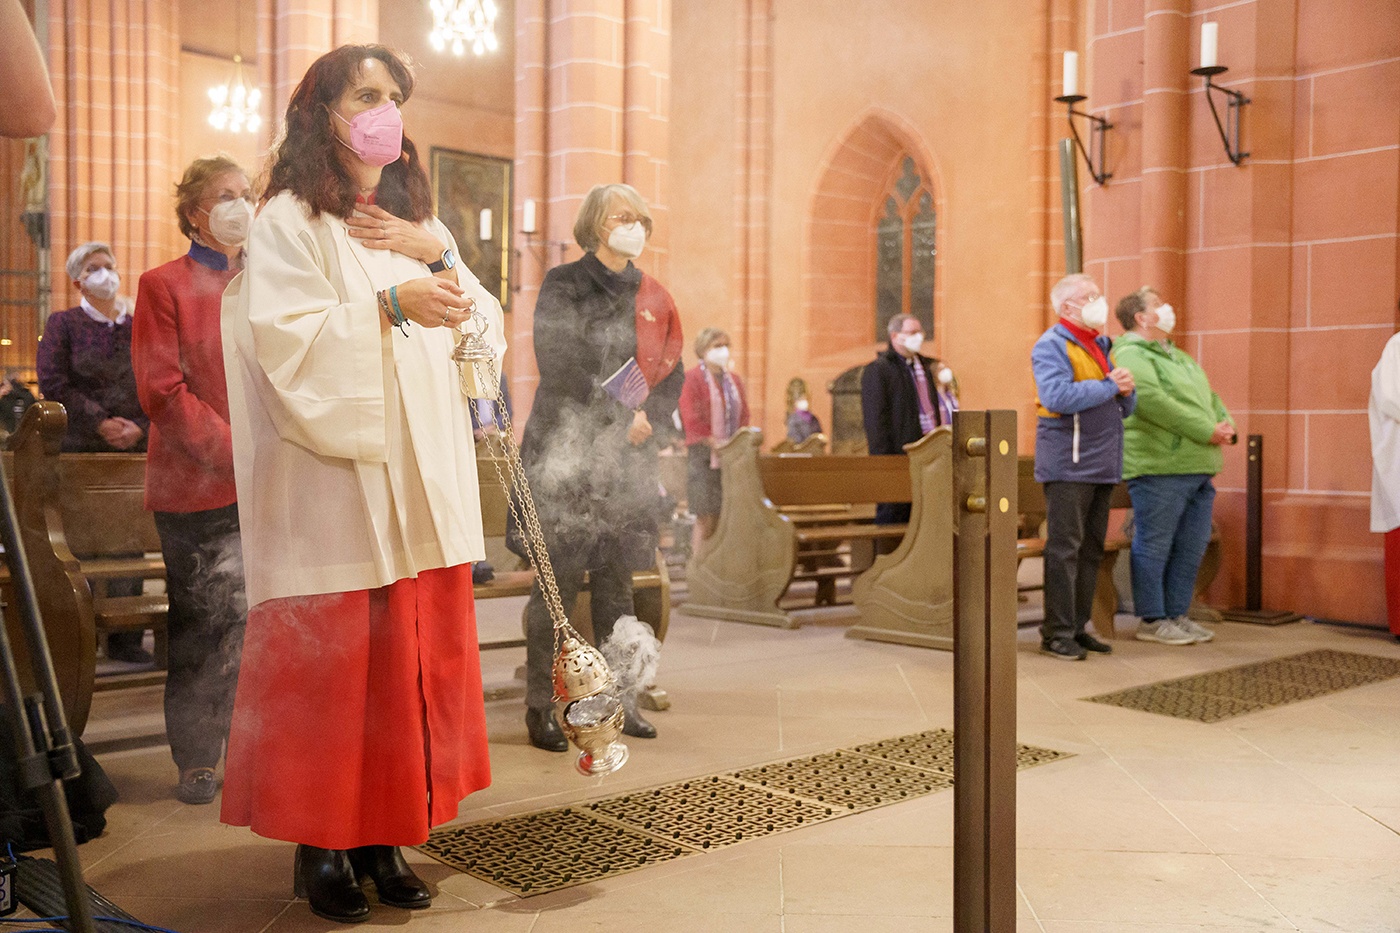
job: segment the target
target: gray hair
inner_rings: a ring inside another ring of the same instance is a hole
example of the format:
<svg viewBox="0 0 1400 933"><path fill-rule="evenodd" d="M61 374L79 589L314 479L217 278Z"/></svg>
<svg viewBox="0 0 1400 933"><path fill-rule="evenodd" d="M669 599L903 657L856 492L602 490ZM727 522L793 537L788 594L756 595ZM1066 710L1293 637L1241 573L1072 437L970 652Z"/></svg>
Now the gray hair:
<svg viewBox="0 0 1400 933"><path fill-rule="evenodd" d="M575 240L585 252L594 252L602 243L602 229L614 197L620 199L639 217L648 237L652 234L653 221L646 203L638 191L630 185L617 183L595 185L587 193L577 215L573 230Z"/></svg>
<svg viewBox="0 0 1400 933"><path fill-rule="evenodd" d="M887 324L887 334L891 336L901 332L903 327L904 323L911 320L918 321L917 316L910 314L901 314L892 315ZM922 323L920 325L922 329Z"/></svg>
<svg viewBox="0 0 1400 933"><path fill-rule="evenodd" d="M80 278L85 264L94 253L105 253L115 261L115 255L109 243L98 241L92 241L83 244L74 249L69 255L66 261L65 270L70 280L76 281Z"/></svg>
<svg viewBox="0 0 1400 933"><path fill-rule="evenodd" d="M1050 299L1053 309L1057 315L1062 314L1062 308L1065 302L1077 296L1085 286L1097 287L1097 283L1091 276L1081 273L1076 273L1065 276L1052 287L1050 294Z"/></svg>

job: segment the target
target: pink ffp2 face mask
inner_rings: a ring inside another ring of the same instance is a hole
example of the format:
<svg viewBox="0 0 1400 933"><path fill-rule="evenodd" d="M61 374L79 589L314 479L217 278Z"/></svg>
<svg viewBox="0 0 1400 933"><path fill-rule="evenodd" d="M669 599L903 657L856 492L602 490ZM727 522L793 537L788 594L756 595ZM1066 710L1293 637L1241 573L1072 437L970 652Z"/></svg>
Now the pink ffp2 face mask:
<svg viewBox="0 0 1400 933"><path fill-rule="evenodd" d="M350 142L347 146L367 165L381 167L390 164L400 158L402 152L403 122L397 106L392 100L378 107L356 114L352 120L347 120L333 109L335 116L350 127Z"/></svg>

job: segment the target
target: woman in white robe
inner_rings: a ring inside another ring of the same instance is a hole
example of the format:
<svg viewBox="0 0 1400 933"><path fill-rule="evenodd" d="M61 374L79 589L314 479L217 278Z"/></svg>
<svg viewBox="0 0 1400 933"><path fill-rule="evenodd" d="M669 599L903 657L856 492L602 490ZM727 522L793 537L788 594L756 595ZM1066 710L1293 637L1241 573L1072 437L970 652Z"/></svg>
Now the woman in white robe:
<svg viewBox="0 0 1400 933"><path fill-rule="evenodd" d="M249 611L242 667L229 743L222 819L268 837L297 842L294 888L319 916L346 923L366 919L370 911L358 879L372 878L381 903L408 908L427 907L432 895L403 860L398 847L423 843L431 827L456 817L461 799L490 782L470 569L484 554L472 429L451 351L473 308L485 315L497 363L505 350L501 307L455 259L456 243L431 212L427 177L397 114L414 85L405 63L383 46L346 46L314 62L290 100L284 139L275 152L262 207L251 228L245 272L224 293L223 331Z"/></svg>

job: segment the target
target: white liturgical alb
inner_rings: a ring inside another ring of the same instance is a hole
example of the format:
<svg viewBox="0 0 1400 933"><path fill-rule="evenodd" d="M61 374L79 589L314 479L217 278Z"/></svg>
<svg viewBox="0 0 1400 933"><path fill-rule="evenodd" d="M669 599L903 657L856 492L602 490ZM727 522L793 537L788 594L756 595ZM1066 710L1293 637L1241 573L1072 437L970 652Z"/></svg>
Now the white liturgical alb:
<svg viewBox="0 0 1400 933"><path fill-rule="evenodd" d="M399 253L363 247L340 219L324 214L313 220L300 201L285 191L269 200L252 224L245 271L232 281L223 298L222 326L248 602L250 607L271 598L343 592L381 587L426 570L484 559L475 456L467 400L462 396L452 355L457 333L452 328L409 326L407 338L396 329L383 330L376 292L430 274L424 264ZM490 322L486 336L499 364L505 349L501 306L460 263L458 281ZM456 252L454 238L435 217L424 226Z"/></svg>

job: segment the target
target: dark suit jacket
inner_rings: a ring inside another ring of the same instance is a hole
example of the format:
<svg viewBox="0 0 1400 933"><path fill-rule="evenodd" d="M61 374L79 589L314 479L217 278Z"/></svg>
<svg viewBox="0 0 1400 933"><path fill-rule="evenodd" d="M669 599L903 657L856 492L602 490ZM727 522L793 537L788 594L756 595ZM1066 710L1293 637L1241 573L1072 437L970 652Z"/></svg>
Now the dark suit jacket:
<svg viewBox="0 0 1400 933"><path fill-rule="evenodd" d="M923 435L919 419L919 405L914 378L905 359L896 350L888 349L876 356L875 360L864 369L861 380L863 421L870 455L903 454L905 445L920 439ZM931 398L935 401L935 417L941 425L942 414L936 400L935 360L920 355L916 358L926 373Z"/></svg>

